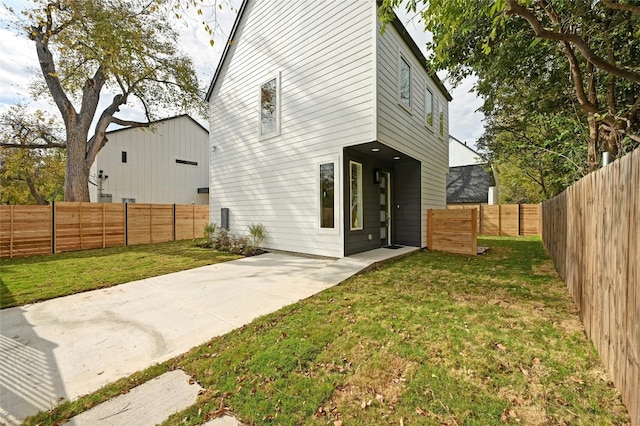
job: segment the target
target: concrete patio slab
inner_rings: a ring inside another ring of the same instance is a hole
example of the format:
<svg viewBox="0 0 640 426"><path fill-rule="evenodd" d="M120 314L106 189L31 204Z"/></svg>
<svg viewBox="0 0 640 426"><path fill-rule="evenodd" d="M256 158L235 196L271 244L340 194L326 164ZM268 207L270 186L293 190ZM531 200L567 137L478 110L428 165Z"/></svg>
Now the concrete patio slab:
<svg viewBox="0 0 640 426"><path fill-rule="evenodd" d="M250 322L254 319L322 291L379 262L410 253L417 248L403 248L398 250L380 249L337 260L311 258L279 253L272 253L170 274L24 306L0 310L0 423L19 424L25 417L53 407L66 399L72 400L133 373L181 354L198 345Z"/></svg>
<svg viewBox="0 0 640 426"><path fill-rule="evenodd" d="M192 381L190 376L181 370L176 370L164 374L134 388L130 392L98 405L87 411L71 419L66 425L73 426L119 426L124 425L153 426L162 422L171 415L187 408L195 403L199 392L202 388L196 383Z"/></svg>

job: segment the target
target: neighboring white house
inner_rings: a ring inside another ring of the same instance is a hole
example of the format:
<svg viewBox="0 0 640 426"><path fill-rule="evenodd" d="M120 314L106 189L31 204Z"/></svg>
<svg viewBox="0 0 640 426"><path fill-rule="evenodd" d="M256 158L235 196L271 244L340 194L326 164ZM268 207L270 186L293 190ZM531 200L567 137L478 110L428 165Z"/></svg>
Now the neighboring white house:
<svg viewBox="0 0 640 426"><path fill-rule="evenodd" d="M487 160L465 143L450 135L449 136L449 167L487 164Z"/></svg>
<svg viewBox="0 0 640 426"><path fill-rule="evenodd" d="M457 205L464 204L498 204L497 178L495 169L477 152L463 142L450 135L449 140L449 172L447 178L447 204L453 204Z"/></svg>
<svg viewBox="0 0 640 426"><path fill-rule="evenodd" d="M156 121L150 128L124 128L107 132L107 143L100 151L92 167L91 179L96 185L90 185L90 201L180 204L208 204L209 162L209 138L208 131L187 114ZM102 197L100 197L100 183L102 187Z"/></svg>
<svg viewBox="0 0 640 426"><path fill-rule="evenodd" d="M207 95L211 113L211 189L210 210L211 220L238 233L245 233L249 224L262 222L268 233L265 248L336 257L390 245L426 246L426 210L446 207L446 177L448 169L448 102L452 99L437 77L427 70L425 59L397 17L381 35L376 0L352 0L343 2L299 1L286 2L286 8L277 0L245 0L242 4L228 43Z"/></svg>

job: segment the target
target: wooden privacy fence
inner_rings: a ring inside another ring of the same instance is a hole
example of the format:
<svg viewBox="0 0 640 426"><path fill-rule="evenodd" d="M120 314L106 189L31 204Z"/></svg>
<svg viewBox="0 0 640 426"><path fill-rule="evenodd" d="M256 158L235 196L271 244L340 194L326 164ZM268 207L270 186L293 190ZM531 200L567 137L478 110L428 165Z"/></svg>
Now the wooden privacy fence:
<svg viewBox="0 0 640 426"><path fill-rule="evenodd" d="M521 236L540 235L540 204L511 204L489 205L476 204L458 205L453 204L446 207L449 209L478 209L478 229L480 234L491 236Z"/></svg>
<svg viewBox="0 0 640 426"><path fill-rule="evenodd" d="M613 382L622 395L622 400L630 412L632 426L640 426L640 202L640 148L632 153L596 172L591 173L556 197L543 203L542 210L542 237L545 248L554 261L578 308L587 334L593 342Z"/></svg>
<svg viewBox="0 0 640 426"><path fill-rule="evenodd" d="M444 251L463 254L477 255L477 209L437 210L429 209L427 213L427 244L429 250Z"/></svg>
<svg viewBox="0 0 640 426"><path fill-rule="evenodd" d="M48 206L0 206L0 257L16 257L78 250L153 243L202 237L204 227L209 221L209 207L205 205L145 204L122 204L59 202Z"/></svg>

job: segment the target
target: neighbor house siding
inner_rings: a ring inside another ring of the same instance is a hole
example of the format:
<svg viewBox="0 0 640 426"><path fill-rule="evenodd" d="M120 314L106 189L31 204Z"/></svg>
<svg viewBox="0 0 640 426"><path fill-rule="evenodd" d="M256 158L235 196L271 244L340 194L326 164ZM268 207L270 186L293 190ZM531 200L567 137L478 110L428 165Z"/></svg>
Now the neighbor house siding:
<svg viewBox="0 0 640 426"><path fill-rule="evenodd" d="M100 169L108 178L103 184L103 193L112 195L113 202L122 202L122 198L135 199L135 203L198 204L208 204L208 194L197 194L198 188L208 187L209 161L208 133L203 127L186 115L160 121L150 128L129 128L108 132L107 137L108 141L97 157L91 169L91 180L97 183L96 178ZM98 201L97 187L92 185L91 200ZM177 164L176 159L197 162L197 165ZM126 152L127 162L122 163L122 152Z"/></svg>
<svg viewBox="0 0 640 426"><path fill-rule="evenodd" d="M487 161L479 156L475 151L470 148L464 143L450 136L449 141L449 167L453 167L482 164L486 164Z"/></svg>
<svg viewBox="0 0 640 426"><path fill-rule="evenodd" d="M344 223L337 224L337 233L320 232L318 223L319 199L317 171L319 163L335 160L336 184L342 212L342 146L370 142L375 134L374 69L375 52L373 40L375 33L372 26L375 4L374 0L361 0L352 2L333 3L329 8L325 2L289 2L284 9L278 2L249 1L236 36L211 95L211 221L220 223L220 208L230 208L230 227L233 232L245 233L249 223L265 224L268 236L264 243L267 248L340 257L343 253ZM259 140L259 85L278 73L280 77L280 135Z"/></svg>
<svg viewBox="0 0 640 426"><path fill-rule="evenodd" d="M407 154L420 161L422 170L421 185L421 218L426 223L426 211L430 208L446 208L446 175L448 168L448 102L444 95L428 75L394 27L388 25L384 34L377 33L377 55L378 63L377 76L378 80L377 103L378 114L377 121L377 140ZM400 55L411 65L411 106L408 110L400 104L398 96L398 66ZM425 90L427 86L433 94L434 104L438 104L437 113L433 116L433 126L426 125L425 114ZM444 127L442 136L439 130L439 111L444 111ZM421 245L426 247L426 224L421 229Z"/></svg>

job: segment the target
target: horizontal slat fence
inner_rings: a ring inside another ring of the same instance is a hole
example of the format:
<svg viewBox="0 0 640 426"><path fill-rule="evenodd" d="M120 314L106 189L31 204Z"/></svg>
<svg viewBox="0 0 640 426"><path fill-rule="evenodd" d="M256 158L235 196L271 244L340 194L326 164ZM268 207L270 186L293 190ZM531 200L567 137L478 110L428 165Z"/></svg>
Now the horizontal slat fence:
<svg viewBox="0 0 640 426"><path fill-rule="evenodd" d="M203 230L209 219L209 207L205 205L139 204L59 202L48 206L0 206L0 257L17 257L89 249L163 242L185 239L199 238L203 236Z"/></svg>
<svg viewBox="0 0 640 426"><path fill-rule="evenodd" d="M446 209L478 209L478 229L480 234L491 236L531 236L540 235L540 204L504 204L494 205L472 204L449 204Z"/></svg>
<svg viewBox="0 0 640 426"><path fill-rule="evenodd" d="M427 244L429 250L444 251L448 252L472 255L477 255L477 209L449 209L437 210L429 209L427 213Z"/></svg>
<svg viewBox="0 0 640 426"><path fill-rule="evenodd" d="M52 249L52 211L50 206L23 206L19 205L11 206L3 206L0 206L0 257L27 256L45 253L51 253Z"/></svg>
<svg viewBox="0 0 640 426"><path fill-rule="evenodd" d="M587 334L593 342L630 415L632 426L640 426L640 148L598 171L591 173L554 198L542 204L542 237L545 248L555 263L560 275L565 282L578 308Z"/></svg>

